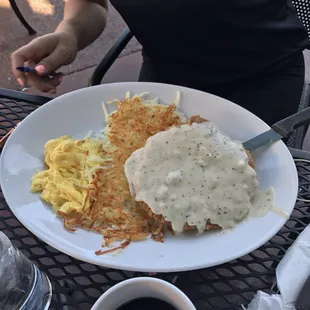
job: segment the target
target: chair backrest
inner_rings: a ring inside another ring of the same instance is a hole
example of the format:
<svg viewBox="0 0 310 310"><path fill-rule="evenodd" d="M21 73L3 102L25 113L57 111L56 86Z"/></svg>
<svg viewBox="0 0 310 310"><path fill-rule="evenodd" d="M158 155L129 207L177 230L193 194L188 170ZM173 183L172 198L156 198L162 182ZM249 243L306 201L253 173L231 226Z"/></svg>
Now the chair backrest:
<svg viewBox="0 0 310 310"><path fill-rule="evenodd" d="M310 0L291 0L293 5L296 9L297 10L297 14L299 18L303 24L308 34L309 40L309 47L310 45Z"/></svg>

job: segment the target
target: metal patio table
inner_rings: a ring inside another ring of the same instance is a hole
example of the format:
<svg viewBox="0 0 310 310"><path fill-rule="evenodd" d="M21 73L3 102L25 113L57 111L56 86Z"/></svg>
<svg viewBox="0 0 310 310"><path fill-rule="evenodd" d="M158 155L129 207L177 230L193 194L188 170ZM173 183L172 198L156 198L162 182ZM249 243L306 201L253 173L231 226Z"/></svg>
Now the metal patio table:
<svg viewBox="0 0 310 310"><path fill-rule="evenodd" d="M247 306L259 289L269 293L277 293L277 287L275 281L275 268L290 245L295 241L297 237L310 222L310 203L298 201L290 219L277 235L259 249L241 258L219 266L195 271L164 274L160 273L154 276L172 282L183 291L193 302L198 310L241 309L241 305ZM24 254L37 264L40 269L46 273L52 282L53 290L53 296L50 309L57 310L82 309L90 309L100 295L115 284L126 279L146 275L142 273L117 270L109 268L103 268L77 260L67 255L62 253L41 241L25 228L12 214L4 199L2 192L0 192L0 228ZM32 103L0 98L0 137L6 134L16 123L24 118L40 105ZM300 187L299 197L303 199L310 199L310 163L301 161L296 163L299 175ZM310 159L310 153L299 151L295 151L298 158Z"/></svg>

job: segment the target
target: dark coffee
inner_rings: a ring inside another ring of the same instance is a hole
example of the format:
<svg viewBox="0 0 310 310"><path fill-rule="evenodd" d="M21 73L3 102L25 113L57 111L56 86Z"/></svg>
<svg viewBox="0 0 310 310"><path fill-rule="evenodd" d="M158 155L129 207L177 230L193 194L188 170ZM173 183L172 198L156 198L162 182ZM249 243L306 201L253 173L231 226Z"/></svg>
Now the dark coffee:
<svg viewBox="0 0 310 310"><path fill-rule="evenodd" d="M117 310L160 310L177 310L176 308L169 303L159 299L150 297L148 298L142 298L134 299L128 302L117 308Z"/></svg>

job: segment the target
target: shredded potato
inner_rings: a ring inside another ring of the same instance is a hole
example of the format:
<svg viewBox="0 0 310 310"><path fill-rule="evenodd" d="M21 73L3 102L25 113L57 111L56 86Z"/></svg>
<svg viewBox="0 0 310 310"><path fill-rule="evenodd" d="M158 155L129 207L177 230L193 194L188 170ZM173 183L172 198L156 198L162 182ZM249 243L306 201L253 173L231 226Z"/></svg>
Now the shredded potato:
<svg viewBox="0 0 310 310"><path fill-rule="evenodd" d="M99 163L87 171L87 175L90 182L87 191L87 197L84 208L68 214L59 213L64 219L64 227L70 231L74 231L77 226L97 232L104 236L103 245L108 246L112 245L114 241L126 241L119 247L105 251L97 251L95 254L99 255L112 252L117 249L121 249L128 245L130 241L142 240L151 235L154 240L163 241L163 232L164 222L161 217L149 217L146 211L146 205L142 202L136 202L131 196L128 183L124 171L124 164L128 157L136 150L143 147L149 137L172 126L178 126L184 123L184 118L181 114L176 112L175 104L169 106L150 103L146 104L140 95L130 98L130 94L126 94L126 100L117 102L117 110L108 116L104 102L102 104L107 123L107 129L105 133L107 138L107 143L101 144L100 155L92 158ZM105 164L100 158L110 158L109 165Z"/></svg>

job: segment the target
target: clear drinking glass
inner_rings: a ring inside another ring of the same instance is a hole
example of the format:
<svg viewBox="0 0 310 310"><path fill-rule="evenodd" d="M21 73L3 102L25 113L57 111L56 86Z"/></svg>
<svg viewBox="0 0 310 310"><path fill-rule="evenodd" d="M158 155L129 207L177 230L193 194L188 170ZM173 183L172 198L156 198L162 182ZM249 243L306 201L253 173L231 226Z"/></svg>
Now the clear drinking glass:
<svg viewBox="0 0 310 310"><path fill-rule="evenodd" d="M6 235L0 232L0 310L47 310L50 304L52 294L52 290L50 282L47 276L36 267L26 256L13 246L11 242Z"/></svg>

